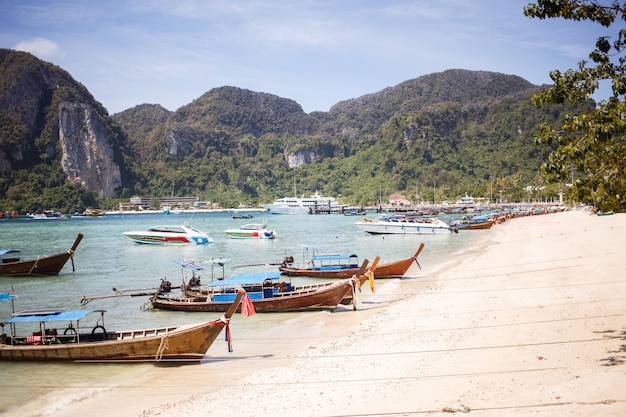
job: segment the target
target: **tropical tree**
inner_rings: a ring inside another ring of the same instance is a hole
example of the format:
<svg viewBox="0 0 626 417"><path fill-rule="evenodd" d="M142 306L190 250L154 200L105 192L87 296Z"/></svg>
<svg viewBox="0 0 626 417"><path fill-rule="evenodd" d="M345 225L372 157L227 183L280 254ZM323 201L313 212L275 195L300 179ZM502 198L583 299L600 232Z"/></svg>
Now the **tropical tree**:
<svg viewBox="0 0 626 417"><path fill-rule="evenodd" d="M589 99L599 87L601 82L611 84L611 95L597 104L594 110L574 115L566 115L560 128L544 123L534 140L536 144L556 143L557 147L550 155L541 168L549 182L565 181L574 167L584 174L572 185L572 196L577 201L593 204L598 209L604 211L626 211L626 102L626 58L624 54L626 46L626 29L618 27L617 36L603 36L597 39L594 50L589 54L590 62L581 61L576 69L551 71L550 76L554 83L552 87L532 97L534 105L572 103L578 103ZM526 16L539 19L558 18L577 21L587 20L596 23L609 30L614 25L623 25L626 20L626 2L613 1L610 5L602 5L596 0L540 0L526 6L523 11Z"/></svg>

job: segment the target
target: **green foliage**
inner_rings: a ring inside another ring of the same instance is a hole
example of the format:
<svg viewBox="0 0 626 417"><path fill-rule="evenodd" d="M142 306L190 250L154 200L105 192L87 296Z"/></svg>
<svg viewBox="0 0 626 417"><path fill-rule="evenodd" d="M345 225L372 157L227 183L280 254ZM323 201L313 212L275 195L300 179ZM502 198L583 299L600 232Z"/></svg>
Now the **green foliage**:
<svg viewBox="0 0 626 417"><path fill-rule="evenodd" d="M539 192L528 194L525 187L538 184L537 170L558 143L533 146L531 133L542 123L555 124L563 111L589 110L592 104L531 106L531 96L541 90L519 77L483 71L452 70L420 77L373 94L339 103L328 112L305 113L295 101L229 86L211 90L172 113L158 105L143 104L110 117L99 103L64 71L24 53L0 49L0 103L21 103L0 108L0 209L25 212L47 209L75 212L89 207L114 208L119 201L135 196L194 196L232 208L241 203L258 205L286 195L314 193L332 195L349 204L373 204L392 193L402 192L411 200L432 201L435 187L437 200L455 200L466 193L480 198L494 194L509 201L540 197ZM57 108L64 101L85 104L95 109L113 149L113 159L121 168L122 184L115 199L103 199L75 184L69 184L62 171ZM293 161L305 161L299 167Z"/></svg>
<svg viewBox="0 0 626 417"><path fill-rule="evenodd" d="M533 101L536 105L571 103L578 103L588 99L599 87L601 81L610 81L612 86L612 96L599 103L596 108L583 112L567 114L559 127L549 123L543 123L534 141L539 144L553 144L557 147L548 157L542 168L548 181L565 181L574 166L582 174L573 184L572 196L575 200L593 204L602 211L626 211L626 120L626 59L623 54L626 47L626 29L620 29L617 38L611 42L609 37L600 37L590 55L591 62L582 61L576 69L563 72L556 70L549 73L555 84L549 89L534 96ZM609 28L617 19L623 22L626 18L626 10L623 3L614 1L610 7L580 0L570 0L550 1L544 0L526 6L525 15L542 19L551 18L562 18L575 21L588 20Z"/></svg>

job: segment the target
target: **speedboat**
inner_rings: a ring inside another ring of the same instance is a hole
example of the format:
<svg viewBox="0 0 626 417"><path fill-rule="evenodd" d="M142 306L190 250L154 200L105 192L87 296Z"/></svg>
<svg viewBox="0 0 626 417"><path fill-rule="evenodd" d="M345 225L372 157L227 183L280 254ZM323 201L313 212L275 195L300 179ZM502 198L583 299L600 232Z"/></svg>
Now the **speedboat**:
<svg viewBox="0 0 626 417"><path fill-rule="evenodd" d="M180 226L174 225L154 226L145 231L130 231L122 233L134 242L140 244L163 245L184 245L205 244L212 243L213 239L206 233L191 227L185 224Z"/></svg>
<svg viewBox="0 0 626 417"><path fill-rule="evenodd" d="M275 231L266 229L266 222L262 223L254 223L242 225L240 228L234 229L229 229L225 230L225 234L231 238L236 239L274 239L277 237L277 233Z"/></svg>
<svg viewBox="0 0 626 417"><path fill-rule="evenodd" d="M449 233L454 230L446 223L437 217L394 215L392 216L384 216L379 219L368 219L363 217L361 222L355 223L358 228L370 234L430 234Z"/></svg>

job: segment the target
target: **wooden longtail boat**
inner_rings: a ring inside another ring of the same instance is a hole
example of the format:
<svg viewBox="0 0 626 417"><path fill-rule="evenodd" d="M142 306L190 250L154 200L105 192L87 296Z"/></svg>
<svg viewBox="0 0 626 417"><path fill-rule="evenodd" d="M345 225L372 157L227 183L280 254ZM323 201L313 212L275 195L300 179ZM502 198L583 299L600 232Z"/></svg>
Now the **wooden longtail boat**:
<svg viewBox="0 0 626 417"><path fill-rule="evenodd" d="M417 259L424 247L424 243L421 243L416 252L413 256L399 261L382 264L378 264L375 268L372 269L374 273L376 278L402 278L415 261L419 268L419 263Z"/></svg>
<svg viewBox="0 0 626 417"><path fill-rule="evenodd" d="M150 362L176 361L189 362L199 362L224 328L228 327L230 319L235 312L245 292L241 289L230 303L225 314L217 320L185 325L126 331L106 331L104 325L104 310L87 310L67 311L62 309L38 310L15 313L12 318L2 324L2 333L0 342L0 360L15 361L68 361L91 362L123 362L127 361ZM79 325L84 316L98 311L101 315L94 327L85 332L81 331ZM40 330L29 336L16 336L15 329L17 323L34 323ZM46 327L50 322L62 322L69 323L67 328L59 333ZM5 325L9 325L9 334L4 333Z"/></svg>
<svg viewBox="0 0 626 417"><path fill-rule="evenodd" d="M359 268L330 269L313 267L314 268L297 268L284 265L278 269L290 276L301 276L325 278L349 278L354 275L361 276L367 271L363 266ZM374 271L376 278L398 278L403 277L406 272L415 261L417 264L417 259L425 244L421 243L414 256L399 261L383 264L378 264Z"/></svg>
<svg viewBox="0 0 626 417"><path fill-rule="evenodd" d="M269 282L264 283L259 291L246 292L256 312L278 312L324 310L333 310L352 289L349 279L341 281L297 286L286 285L284 290ZM163 294L155 294L151 299L152 308L165 310L193 312L219 312L226 310L234 295L228 279L219 284L228 285L223 292L206 292L202 293L196 292L196 296L186 296L174 297Z"/></svg>
<svg viewBox="0 0 626 417"><path fill-rule="evenodd" d="M68 251L51 255L43 256L27 260L20 260L20 251L16 250L6 250L0 251L0 275L5 276L45 276L58 275L61 270L69 259L72 259L72 271L75 271L73 257L76 249L83 238L83 234L78 234L77 238L72 246Z"/></svg>
<svg viewBox="0 0 626 417"><path fill-rule="evenodd" d="M302 276L322 278L331 278L335 279L340 278L349 278L356 274L357 276L364 275L366 266L365 262L359 267L352 266L350 267L339 267L335 268L330 266L326 267L298 268L285 265L279 267L279 270L289 276ZM321 255L325 257L330 255Z"/></svg>
<svg viewBox="0 0 626 417"><path fill-rule="evenodd" d="M193 312L220 312L225 310L239 288L243 288L246 292L246 296L256 312L275 312L302 311L334 309L352 290L352 285L349 279L339 281L300 285L296 285L280 280L286 277L283 273L275 271L236 274L227 279L211 281L208 285L201 285L195 275L186 283L184 276L181 286L182 296L173 296L170 292L171 285L164 285L162 280L159 291L151 297L151 307L157 309ZM199 266L181 261L181 266L194 270ZM360 269L364 275L369 262L366 258Z"/></svg>

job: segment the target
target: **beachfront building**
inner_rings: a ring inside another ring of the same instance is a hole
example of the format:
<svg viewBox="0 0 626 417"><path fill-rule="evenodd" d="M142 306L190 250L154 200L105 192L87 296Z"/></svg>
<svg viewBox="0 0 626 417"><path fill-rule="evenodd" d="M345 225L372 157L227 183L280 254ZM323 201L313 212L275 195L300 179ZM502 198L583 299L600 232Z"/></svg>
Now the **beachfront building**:
<svg viewBox="0 0 626 417"><path fill-rule="evenodd" d="M188 209L192 208L201 209L218 209L220 208L218 203L214 203L201 201L196 197L131 197L128 202L120 202L118 206L120 211L143 211L153 209L159 209L161 210L166 207L176 207L182 209Z"/></svg>

